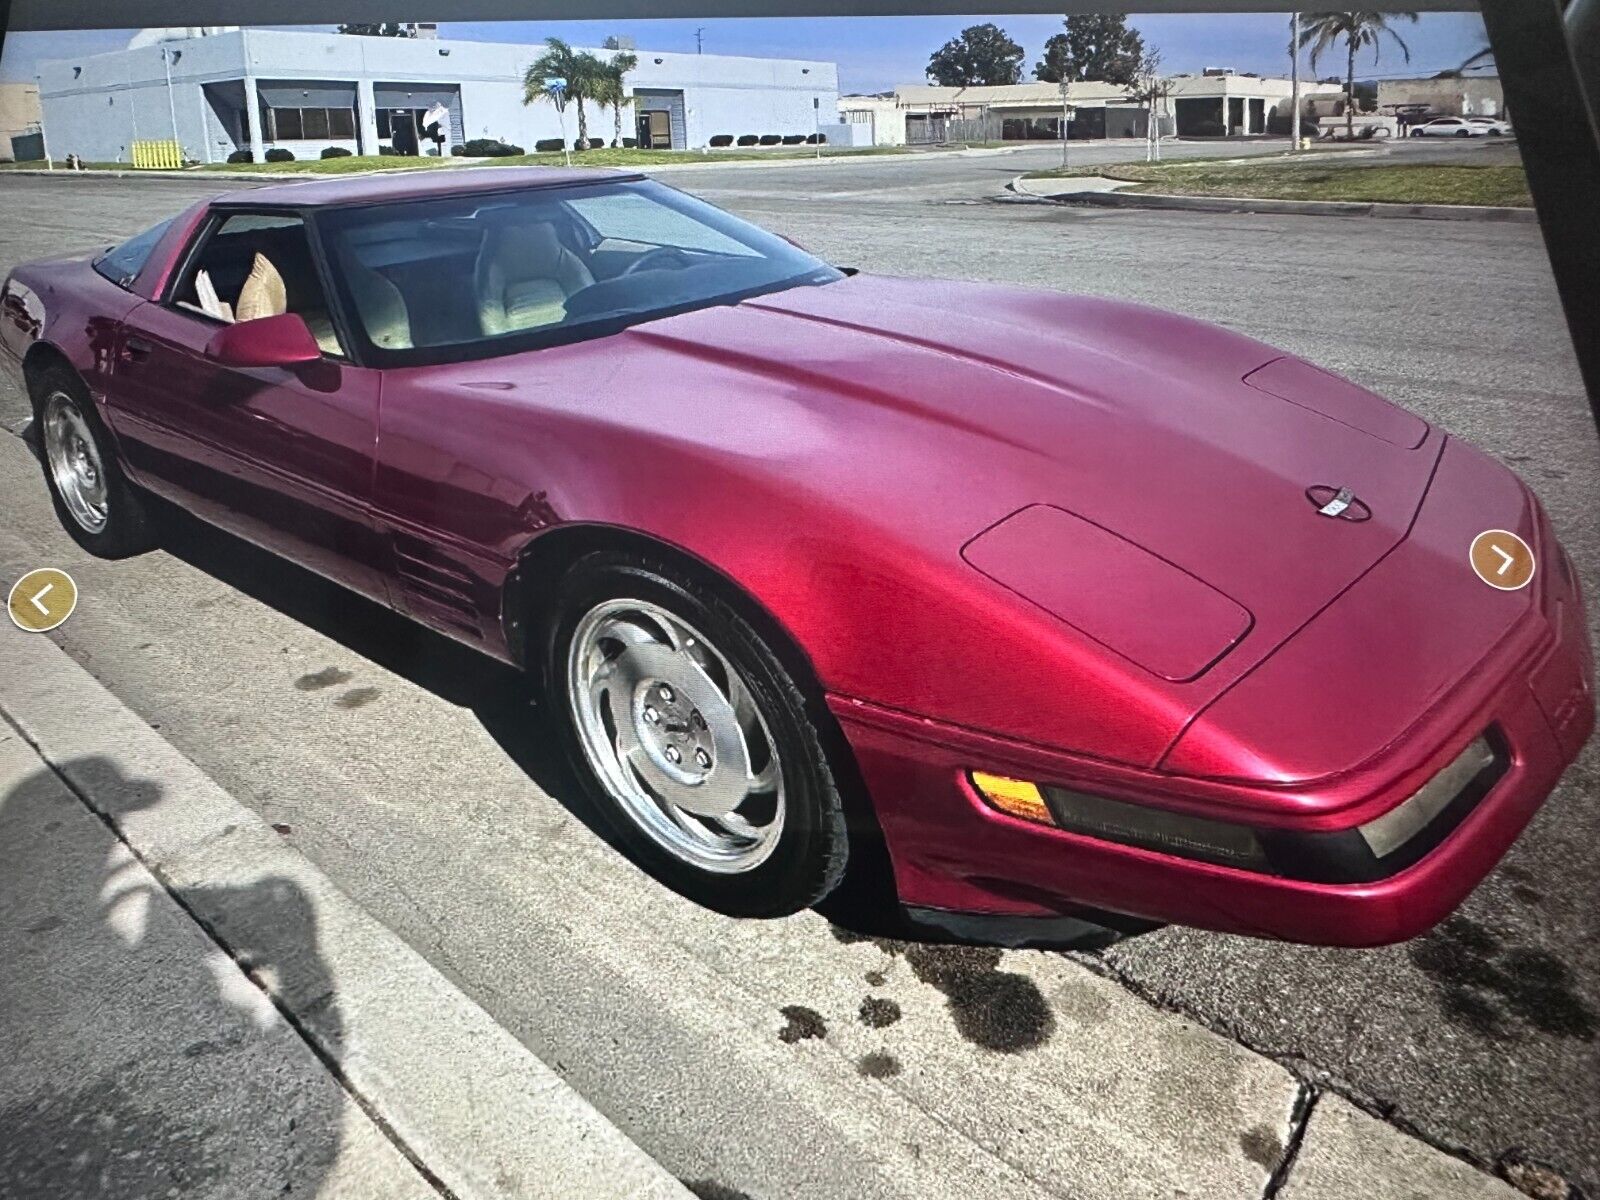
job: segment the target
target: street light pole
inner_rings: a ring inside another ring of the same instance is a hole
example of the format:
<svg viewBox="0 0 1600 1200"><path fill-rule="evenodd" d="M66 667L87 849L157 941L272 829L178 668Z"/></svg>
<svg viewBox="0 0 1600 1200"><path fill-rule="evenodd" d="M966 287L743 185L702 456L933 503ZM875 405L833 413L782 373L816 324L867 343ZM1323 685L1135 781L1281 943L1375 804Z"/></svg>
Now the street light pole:
<svg viewBox="0 0 1600 1200"><path fill-rule="evenodd" d="M1071 110L1068 102L1069 90L1069 81L1064 73L1060 83L1062 103L1061 133L1062 165L1063 172L1069 168L1069 156L1068 147Z"/></svg>
<svg viewBox="0 0 1600 1200"><path fill-rule="evenodd" d="M168 99L173 141L178 148L179 159L181 163L182 157L181 139L179 135L173 90L171 67L173 59L173 53L164 45L161 49L164 68L166 90ZM176 54L181 56L181 50Z"/></svg>
<svg viewBox="0 0 1600 1200"><path fill-rule="evenodd" d="M1291 103L1292 107L1291 120L1291 152L1298 153L1300 149L1301 137L1301 103L1298 59L1299 25L1299 12L1292 12L1290 22L1291 35L1289 48L1291 56Z"/></svg>
<svg viewBox="0 0 1600 1200"><path fill-rule="evenodd" d="M40 114L39 126L41 139L41 148L45 156L48 170L53 172L53 159L50 151L45 121L43 99L42 74L36 74L36 86L38 90Z"/></svg>

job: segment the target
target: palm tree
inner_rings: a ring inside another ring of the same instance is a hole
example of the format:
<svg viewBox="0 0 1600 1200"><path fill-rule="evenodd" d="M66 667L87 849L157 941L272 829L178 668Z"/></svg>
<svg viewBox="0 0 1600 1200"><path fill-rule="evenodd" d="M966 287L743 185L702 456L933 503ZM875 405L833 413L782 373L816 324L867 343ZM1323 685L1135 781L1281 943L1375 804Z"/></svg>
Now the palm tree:
<svg viewBox="0 0 1600 1200"><path fill-rule="evenodd" d="M602 60L605 71L592 97L600 106L613 108L615 120L615 132L614 145L621 147L623 139L622 109L633 103L633 96L626 91L625 75L638 66L637 56L629 52L621 52L613 55L609 60Z"/></svg>
<svg viewBox="0 0 1600 1200"><path fill-rule="evenodd" d="M1374 10L1359 10L1346 12L1314 12L1305 14L1299 40L1299 49L1310 45L1310 63L1314 72L1321 55L1341 40L1345 43L1347 54L1347 77L1346 96L1347 137L1353 137L1353 118L1355 105L1354 82L1356 55L1362 48L1371 47L1374 55L1374 63L1378 62L1380 43L1385 34L1399 46L1405 59L1409 63L1409 47L1389 25L1389 20L1404 20L1414 23L1419 19L1415 12L1397 12L1385 13Z"/></svg>
<svg viewBox="0 0 1600 1200"><path fill-rule="evenodd" d="M548 89L551 80L565 79L565 97L575 105L577 116L577 140L580 146L587 145L587 122L584 104L586 99L596 99L596 86L602 86L608 66L592 53L576 51L558 37L546 38L546 50L527 69L524 76L525 104L551 99Z"/></svg>

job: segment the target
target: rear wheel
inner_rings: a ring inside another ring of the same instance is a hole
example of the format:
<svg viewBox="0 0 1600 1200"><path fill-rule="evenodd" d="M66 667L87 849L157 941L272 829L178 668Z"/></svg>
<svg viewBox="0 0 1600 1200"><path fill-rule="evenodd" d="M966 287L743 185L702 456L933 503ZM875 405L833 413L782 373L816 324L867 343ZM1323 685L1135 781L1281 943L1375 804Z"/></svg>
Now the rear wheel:
<svg viewBox="0 0 1600 1200"><path fill-rule="evenodd" d="M576 771L623 846L640 866L678 892L718 911L740 916L782 916L810 906L831 891L844 873L848 842L839 788L811 716L813 704L760 635L723 599L671 564L610 552L583 558L563 579L547 636L546 680Z"/></svg>
<svg viewBox="0 0 1600 1200"><path fill-rule="evenodd" d="M103 558L124 558L153 548L155 539L143 499L124 475L114 453L113 444L81 381L71 372L58 367L43 374L35 389L34 403L46 481L59 520L72 538L90 553Z"/></svg>

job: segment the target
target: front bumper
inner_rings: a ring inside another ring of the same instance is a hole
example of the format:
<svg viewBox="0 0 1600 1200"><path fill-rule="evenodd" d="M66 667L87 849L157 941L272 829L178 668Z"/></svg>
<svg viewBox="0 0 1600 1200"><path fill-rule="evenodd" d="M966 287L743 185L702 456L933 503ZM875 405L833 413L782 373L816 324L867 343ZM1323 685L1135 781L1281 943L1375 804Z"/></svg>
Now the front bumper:
<svg viewBox="0 0 1600 1200"><path fill-rule="evenodd" d="M1149 920L1309 943L1358 946L1392 943L1418 935L1448 915L1498 862L1575 758L1594 728L1593 663L1577 581L1545 521L1536 517L1541 569L1525 611L1455 685L1428 707L1393 744L1355 769L1305 783L1266 784L1127 767L1006 740L841 697L829 701L856 755L886 839L901 903L920 908L1009 917L1045 917L1097 909ZM1003 813L981 798L967 776L974 769L1250 826L1282 839L1340 837L1392 812L1484 734L1494 741L1504 760L1488 787L1416 831L1415 853L1397 854L1380 877L1349 881L1315 880L1209 863L1063 830ZM1365 646L1352 651L1383 654L1384 647Z"/></svg>

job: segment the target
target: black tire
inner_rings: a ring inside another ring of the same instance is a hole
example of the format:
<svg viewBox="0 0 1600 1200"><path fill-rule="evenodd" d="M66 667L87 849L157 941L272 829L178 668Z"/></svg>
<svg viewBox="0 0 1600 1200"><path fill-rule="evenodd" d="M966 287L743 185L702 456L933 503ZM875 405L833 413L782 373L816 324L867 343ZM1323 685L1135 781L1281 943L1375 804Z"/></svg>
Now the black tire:
<svg viewBox="0 0 1600 1200"><path fill-rule="evenodd" d="M1462 129L1464 130L1458 130L1455 136L1459 138L1471 137L1470 131Z"/></svg>
<svg viewBox="0 0 1600 1200"><path fill-rule="evenodd" d="M1426 136L1423 130L1419 129L1412 131L1409 136L1413 138L1421 138Z"/></svg>
<svg viewBox="0 0 1600 1200"><path fill-rule="evenodd" d="M562 579L544 622L544 691L573 770L595 806L633 861L666 886L706 907L732 916L782 917L812 906L835 888L845 873L849 841L837 773L824 748L817 727L827 719L821 698L796 683L767 642L724 597L689 572L663 561L610 551L590 554L575 564ZM767 859L739 874L719 874L684 861L648 834L602 781L588 761L569 694L568 657L580 623L597 605L623 599L655 605L692 626L726 658L744 681L772 737L781 765L784 825Z"/></svg>
<svg viewBox="0 0 1600 1200"><path fill-rule="evenodd" d="M153 549L157 541L145 499L125 475L116 456L115 443L101 419L82 382L75 372L63 367L53 367L41 373L31 390L43 474L58 519L68 534L90 554L107 559L126 558ZM51 468L46 421L53 397L68 399L86 427L105 482L106 520L100 529L89 529L74 515L63 496Z"/></svg>

